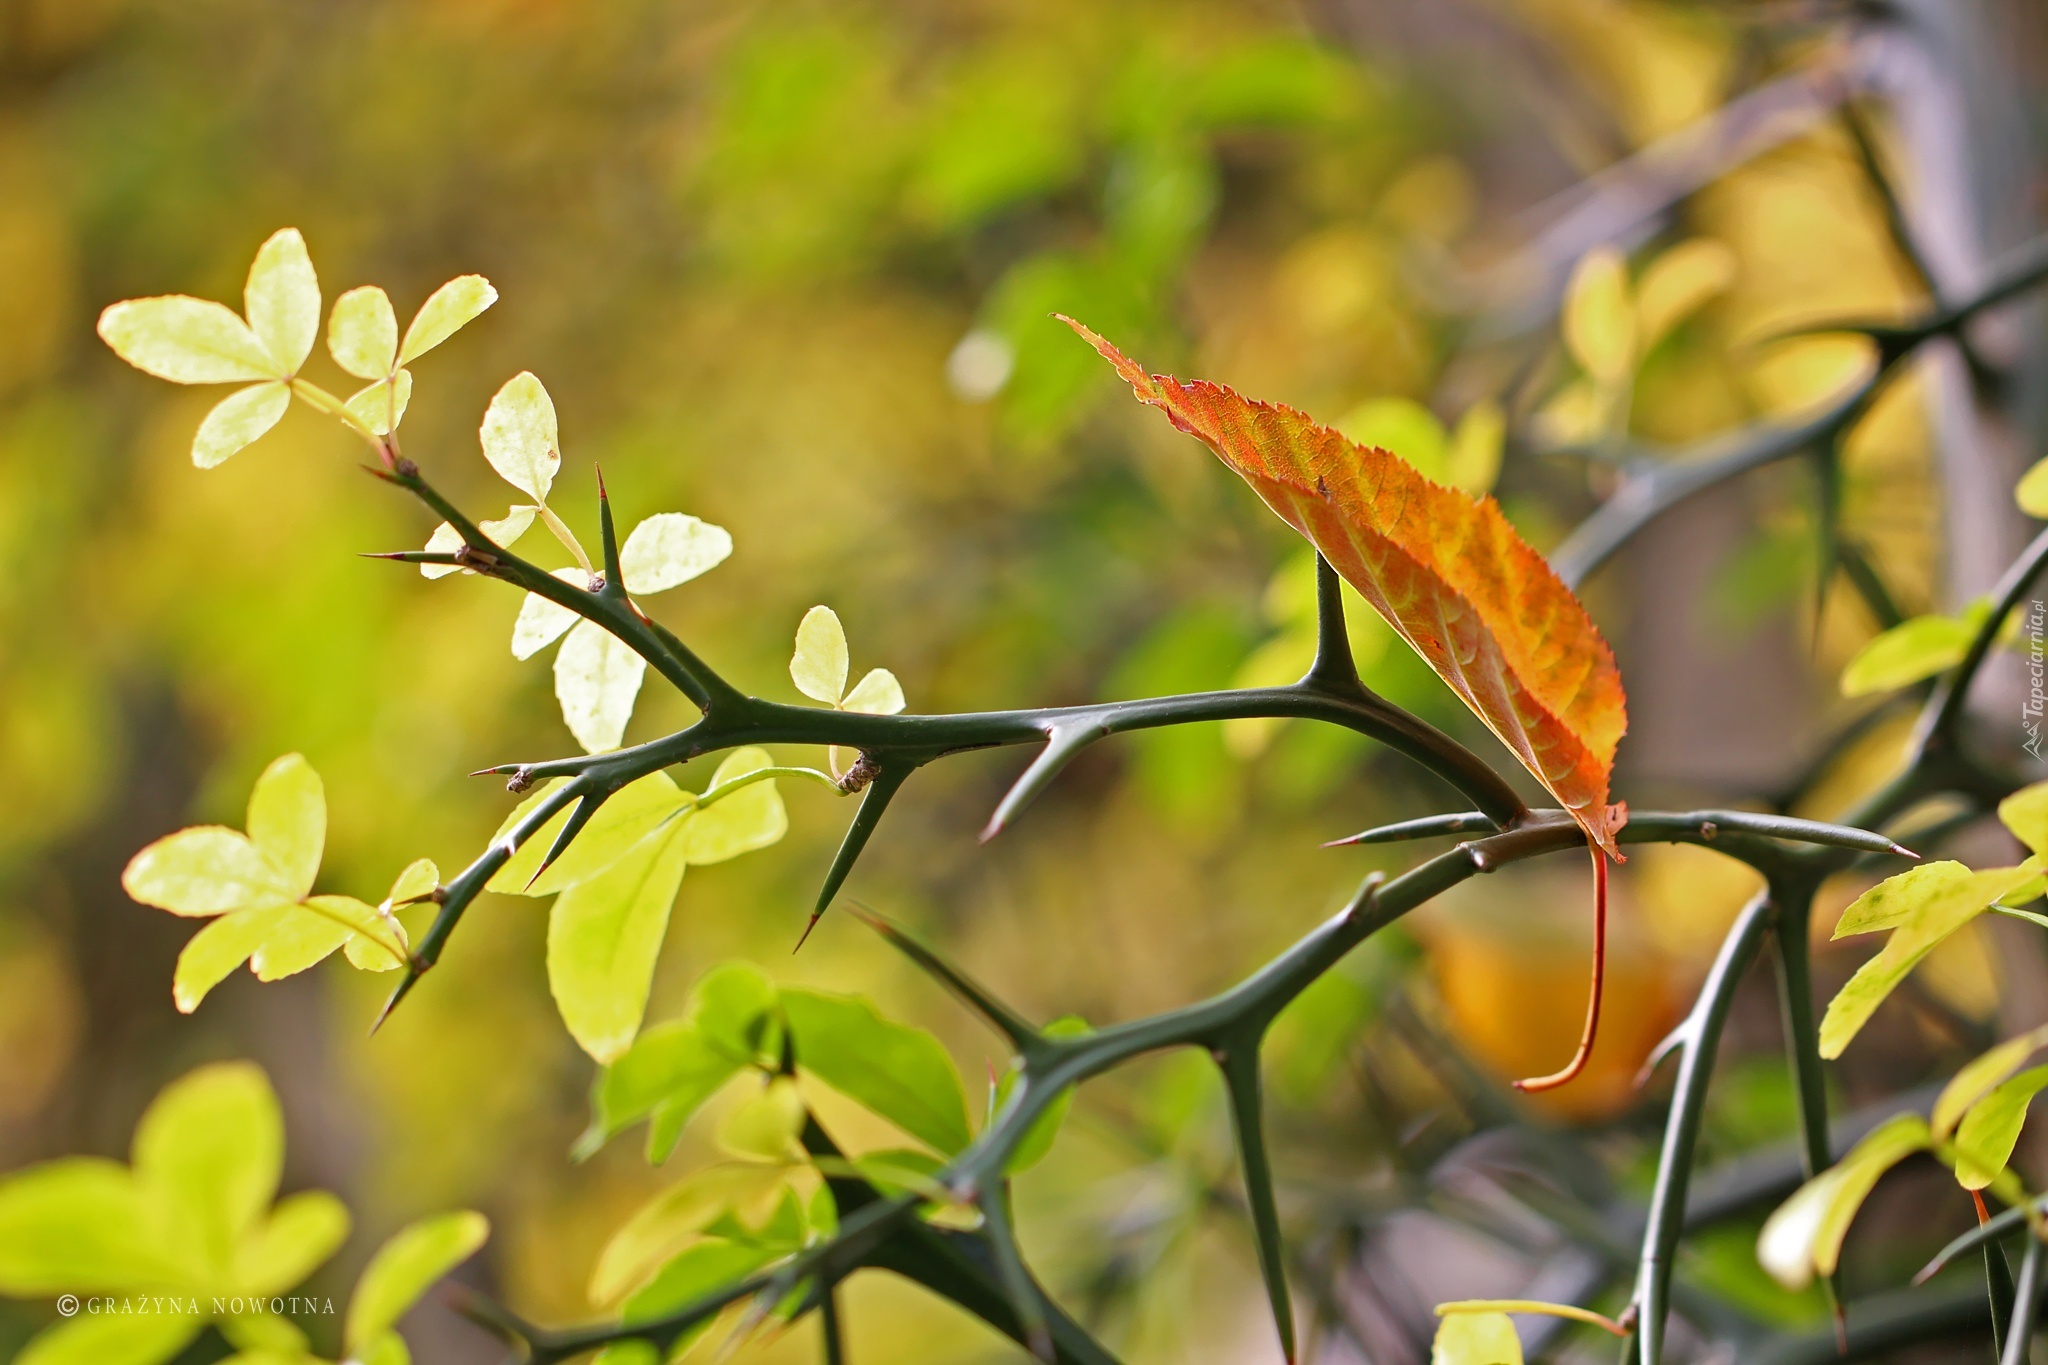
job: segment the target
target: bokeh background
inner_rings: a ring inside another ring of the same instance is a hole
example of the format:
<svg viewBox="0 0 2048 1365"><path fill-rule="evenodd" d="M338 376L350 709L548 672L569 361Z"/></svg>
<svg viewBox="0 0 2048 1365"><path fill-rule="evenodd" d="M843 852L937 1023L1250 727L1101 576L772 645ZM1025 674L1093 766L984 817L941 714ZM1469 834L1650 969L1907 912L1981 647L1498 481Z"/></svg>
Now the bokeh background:
<svg viewBox="0 0 2048 1365"><path fill-rule="evenodd" d="M407 1007L367 1039L385 981L333 964L276 986L237 975L188 1019L171 1007L170 968L190 926L126 901L116 879L135 848L182 823L238 820L253 775L295 749L325 775L332 813L326 885L368 896L415 856L466 863L514 800L470 768L573 751L543 662L510 659L511 593L355 557L423 542L430 519L362 474L348 437L302 412L215 473L194 471L185 448L212 395L146 381L96 342L92 320L113 299L172 291L235 300L255 245L282 224L304 231L326 294L378 282L405 313L448 275L483 272L503 301L421 365L405 446L439 484L488 516L505 500L475 443L483 404L507 375L537 370L559 405L566 459L554 502L590 538L598 461L623 519L683 509L731 529L734 557L656 609L728 678L783 700L794 624L818 601L846 620L856 669L893 668L917 711L1042 704L1226 685L1300 663L1301 547L1217 461L1135 404L1050 313L1074 313L1145 360L1424 445L1487 400L1507 414L1501 501L1532 543L1548 549L1613 486L1615 451L1678 448L1821 399L1870 360L1851 339L1771 340L1815 319L1897 315L1926 297L1838 110L1860 108L1937 280L1962 290L2040 223L2048 22L2028 0L1882 5L1564 0L350 0L5 0L0 5L0 1169L71 1150L118 1154L149 1096L201 1060L255 1057L287 1100L291 1184L342 1192L359 1230L320 1283L339 1297L376 1240L412 1215L465 1203L488 1211L497 1232L466 1278L545 1322L590 1316L583 1285L605 1236L666 1179L625 1142L581 1167L568 1161L591 1072L548 1001L539 903L485 896ZM1284 1196L1321 1360L1420 1361L1433 1300L1532 1287L1556 1248L1506 1208L1492 1168L1514 1144L1565 1144L1617 1191L1643 1182L1659 1107L1630 1077L1683 1005L1749 883L1708 853L1642 851L1618 880L1619 965L1595 1073L1540 1109L1509 1102L1499 1081L1561 1062L1579 1028L1590 894L1581 860L1489 882L1372 944L1282 1021L1271 1073ZM1368 823L1451 808L1447 790L1357 738L1296 726L1151 734L1099 746L993 845L974 837L1022 755L970 755L922 773L892 811L850 890L935 940L1031 1016L1121 1020L1223 987L1324 916L1367 870L1411 855L1317 847ZM1620 792L1645 807L1766 798L1844 709L1832 679L1873 625L1851 594L1815 583L1813 470L1797 462L1758 472L1665 519L1587 587L1632 693ZM1139 1362L1275 1359L1236 1198L1220 1090L1199 1058L1151 1063L1089 1087L1054 1158L1020 1186L1025 1235L1051 1286ZM1974 393L1956 356L1937 351L1857 428L1843 474L1844 525L1909 611L1954 608L1985 588L2027 532L2008 500L2048 394L2026 316L2005 314L1978 337L2011 382ZM789 954L850 805L801 788L783 846L689 876L670 929L651 1018L713 962L743 954L784 980L861 991L942 1035L977 1086L993 1043L849 917ZM1843 1077L1845 1104L1906 1084L2048 1006L2039 947L1982 933L1947 948ZM1586 250L1617 243L1641 273L1670 246L1701 238L1727 267L1700 307L1644 358L1621 412L1596 413L1556 327L1564 280ZM1769 982L1739 1012L1703 1159L1729 1159L1791 1132ZM999 1360L1019 1353L903 1284L861 1280L847 1308L856 1359ZM1687 1273L1787 1324L1824 1312L1760 1279L1742 1230L1692 1251ZM1508 764L1406 651L1364 635L1369 682ZM421 1360L495 1360L492 1340L434 1306L413 1322ZM1822 814L1879 774L1898 732L1880 725L1807 808ZM628 739L679 728L691 708L649 684ZM46 1319L45 1305L0 1304L0 1358ZM1952 1191L1896 1218L1966 1222ZM2019 730L1994 686L1986 724L2016 754ZM809 1359L808 1327L745 1358Z"/></svg>

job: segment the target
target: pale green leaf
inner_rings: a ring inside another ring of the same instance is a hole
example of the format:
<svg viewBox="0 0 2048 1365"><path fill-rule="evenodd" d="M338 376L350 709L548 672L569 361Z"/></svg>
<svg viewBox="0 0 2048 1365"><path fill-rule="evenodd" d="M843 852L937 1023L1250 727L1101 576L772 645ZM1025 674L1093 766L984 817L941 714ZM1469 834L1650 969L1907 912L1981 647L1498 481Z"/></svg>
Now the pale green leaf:
<svg viewBox="0 0 2048 1365"><path fill-rule="evenodd" d="M345 1322L345 1342L353 1353L390 1330L433 1284L476 1252L488 1237L489 1225L483 1215L472 1211L458 1211L416 1220L383 1244L362 1273L350 1301Z"/></svg>
<svg viewBox="0 0 2048 1365"><path fill-rule="evenodd" d="M323 1191L305 1191L279 1201L269 1215L236 1249L232 1282L237 1291L262 1296L284 1292L297 1285L338 1251L350 1232L350 1213L338 1198Z"/></svg>
<svg viewBox="0 0 2048 1365"><path fill-rule="evenodd" d="M504 385L492 399L479 432L485 457L501 477L543 505L560 464L559 437L554 405L542 384L531 372L522 372Z"/></svg>
<svg viewBox="0 0 2048 1365"><path fill-rule="evenodd" d="M526 660L558 639L579 619L576 613L530 591L525 597L513 628L511 650L515 659ZM588 576L580 567L572 566L554 570L553 577L580 588L587 586Z"/></svg>
<svg viewBox="0 0 2048 1365"><path fill-rule="evenodd" d="M1987 1051L1959 1070L1944 1087L1934 1105L1930 1120L1931 1133L1938 1140L1946 1140L1971 1106L2011 1075L2037 1050L2048 1043L2048 1026L2043 1026L2001 1043Z"/></svg>
<svg viewBox="0 0 2048 1365"><path fill-rule="evenodd" d="M173 983L174 1004L181 1013L192 1013L212 989L250 958L276 927L286 913L297 908L288 902L231 911L205 926L186 943L175 967Z"/></svg>
<svg viewBox="0 0 2048 1365"><path fill-rule="evenodd" d="M2021 478L2015 490L2015 498L2018 505L2027 515L2039 519L2048 519L2048 459L2043 459L2029 468Z"/></svg>
<svg viewBox="0 0 2048 1365"><path fill-rule="evenodd" d="M1830 938L1834 939L1896 928L1912 919L1927 906L1939 904L1952 897L1971 897L1976 873L1960 862L1943 860L1919 864L1885 880L1863 893L1844 910Z"/></svg>
<svg viewBox="0 0 2048 1365"><path fill-rule="evenodd" d="M1901 1160L1930 1146L1931 1136L1925 1121L1915 1114L1903 1114L1890 1119L1865 1136L1837 1165L1808 1182L1767 1219L1758 1241L1758 1260L1786 1289L1801 1290L1818 1275L1825 1278L1835 1273L1843 1240L1860 1207L1882 1176Z"/></svg>
<svg viewBox="0 0 2048 1365"><path fill-rule="evenodd" d="M634 1289L732 1207L753 1205L785 1184L784 1172L776 1167L737 1162L697 1170L647 1203L615 1233L598 1258L589 1287L589 1296L594 1303L608 1304Z"/></svg>
<svg viewBox="0 0 2048 1365"><path fill-rule="evenodd" d="M195 433L191 454L194 465L203 469L214 468L271 430L288 410L291 396L289 386L280 381L269 381L244 388L224 399L211 409Z"/></svg>
<svg viewBox="0 0 2048 1365"><path fill-rule="evenodd" d="M486 889L507 894L522 894L538 868L555 835L565 825L574 802L558 812L519 846L486 884ZM550 780L526 795L504 819L492 837L492 846L506 846L514 829L548 798L572 780L566 776Z"/></svg>
<svg viewBox="0 0 2048 1365"><path fill-rule="evenodd" d="M350 929L336 918L313 912L309 903L286 906L274 913L270 929L250 956L250 968L259 980L269 982L285 979L316 966L342 947L350 937ZM339 897L319 897L314 899L328 901L344 899ZM366 905L364 910L375 916Z"/></svg>
<svg viewBox="0 0 2048 1365"><path fill-rule="evenodd" d="M212 916L245 906L293 899L294 894L284 873L274 866L245 834L219 826L196 826L179 831L147 845L126 865L121 882L125 891L138 902L188 917Z"/></svg>
<svg viewBox="0 0 2048 1365"><path fill-rule="evenodd" d="M321 863L326 829L326 808L323 783L305 757L292 752L273 761L259 777L252 791L247 810L248 834L260 852L279 870L288 893L295 900L311 892Z"/></svg>
<svg viewBox="0 0 2048 1365"><path fill-rule="evenodd" d="M451 279L435 290L423 304L408 327L399 355L399 363L407 364L440 344L496 302L499 294L488 280L479 275L469 274Z"/></svg>
<svg viewBox="0 0 2048 1365"><path fill-rule="evenodd" d="M620 1316L625 1323L659 1319L681 1310L721 1288L756 1272L785 1254L780 1248L758 1242L710 1238L696 1243L674 1257L621 1305ZM680 1336L675 1348L682 1349L713 1324L710 1320ZM602 1357L592 1365L638 1365L624 1355L615 1362ZM643 1358L646 1365L658 1365L661 1355L656 1351Z"/></svg>
<svg viewBox="0 0 2048 1365"><path fill-rule="evenodd" d="M444 522L437 526L424 548L427 552L451 554L461 549L465 542L461 533L449 523ZM465 573L472 572L456 565L423 563L419 567L423 576L429 579L436 579L460 572Z"/></svg>
<svg viewBox="0 0 2048 1365"><path fill-rule="evenodd" d="M397 428L404 418L413 389L413 378L410 371L402 369L388 380L378 380L359 390L346 401L345 408L376 435L386 435Z"/></svg>
<svg viewBox="0 0 2048 1365"><path fill-rule="evenodd" d="M810 609L800 622L790 667L791 678L800 692L817 700L836 705L844 694L849 668L847 641L840 620L829 607L819 605Z"/></svg>
<svg viewBox="0 0 2048 1365"><path fill-rule="evenodd" d="M2002 1082L1969 1109L1955 1133L1955 1175L1964 1189L1979 1190L1992 1183L2006 1167L2021 1132L2030 1103L2037 1093L2048 1086L2048 1066L2031 1068Z"/></svg>
<svg viewBox="0 0 2048 1365"><path fill-rule="evenodd" d="M513 504L505 517L493 520L485 520L478 523L478 528L488 540L501 548L509 548L521 538L531 526L539 510L531 504Z"/></svg>
<svg viewBox="0 0 2048 1365"><path fill-rule="evenodd" d="M329 317L328 342L331 355L343 370L361 379L378 380L389 377L398 366L398 339L395 315L387 293L377 286L362 286L345 292L336 299Z"/></svg>
<svg viewBox="0 0 2048 1365"><path fill-rule="evenodd" d="M643 1030L629 1049L601 1073L593 1088L591 1128L578 1143L577 1155L587 1158L612 1136L640 1120L662 1112L664 1130L678 1133L691 1116L741 1070L744 1064L707 1039L701 1030L684 1020L670 1020ZM650 1161L666 1160L667 1151L650 1151Z"/></svg>
<svg viewBox="0 0 2048 1365"><path fill-rule="evenodd" d="M721 797L685 818L681 834L684 856L690 864L704 865L717 863L775 843L783 837L788 827L786 810L773 779L761 779ZM747 774L772 766L770 754L757 747L745 747L727 755L714 774L706 795L710 796L724 784L738 780Z"/></svg>
<svg viewBox="0 0 2048 1365"><path fill-rule="evenodd" d="M182 1281L181 1268L171 1259L155 1234L150 1206L127 1167L101 1158L63 1157L0 1177L0 1292L17 1297L42 1297L66 1292L96 1293L176 1286Z"/></svg>
<svg viewBox="0 0 2048 1365"><path fill-rule="evenodd" d="M1864 645L1844 669L1841 679L1842 694L1853 697L1900 688L1947 670L1962 660L1978 628L1972 623L1944 616L1931 615L1913 618L1887 630Z"/></svg>
<svg viewBox="0 0 2048 1365"><path fill-rule="evenodd" d="M250 1233L275 1194L281 1173L284 1144L283 1122L277 1099L263 1071L252 1063L232 1062L199 1067L162 1090L141 1119L133 1140L133 1163L139 1187L166 1213L168 1230L196 1267L208 1267L215 1278L231 1269L236 1246Z"/></svg>
<svg viewBox="0 0 2048 1365"><path fill-rule="evenodd" d="M1389 451L1433 481L1447 481L1448 439L1440 422L1429 409L1409 398L1380 397L1365 400L1346 412L1336 424L1340 432L1359 444Z"/></svg>
<svg viewBox="0 0 2048 1365"><path fill-rule="evenodd" d="M378 915L391 931L391 938L382 940L358 934L351 936L345 946L346 955L351 964L359 969L376 972L391 970L403 965L403 959L394 960L389 949L393 941L409 953L410 940L403 926L396 920L395 909L428 899L440 884L440 874L433 860L422 858L407 865L395 880L385 900L378 908Z"/></svg>
<svg viewBox="0 0 2048 1365"><path fill-rule="evenodd" d="M868 671L841 702L842 709L850 712L891 715L899 713L905 708L906 702L900 683L890 670L879 668Z"/></svg>
<svg viewBox="0 0 2048 1365"><path fill-rule="evenodd" d="M103 311L98 322L98 334L123 360L152 375L182 384L260 381L285 377L254 332L231 310L217 302L176 295L130 300L114 304Z"/></svg>
<svg viewBox="0 0 2048 1365"><path fill-rule="evenodd" d="M1506 420L1500 404L1490 398L1473 405L1464 413L1450 437L1445 468L1446 482L1476 497L1492 491L1500 471L1506 430Z"/></svg>
<svg viewBox="0 0 2048 1365"><path fill-rule="evenodd" d="M547 966L550 988L566 1026L581 1047L600 1062L611 1063L630 1046L643 1018L655 964L686 865L679 838L649 838L602 874L562 892L552 908L548 927Z"/></svg>
<svg viewBox="0 0 2048 1365"><path fill-rule="evenodd" d="M2007 891L2032 875L2020 867L1973 872L1964 878L1945 877L1903 911L1890 907L1881 912L1885 921L1898 924L1883 949L1859 969L1830 1002L1820 1027L1820 1054L1825 1058L1837 1058L1886 997L1938 944L1982 912ZM1850 924L1863 899L1844 913L1843 924ZM1837 933L1865 931L1837 929Z"/></svg>
<svg viewBox="0 0 2048 1365"><path fill-rule="evenodd" d="M620 551L621 574L628 592L638 595L658 593L696 578L725 560L734 546L730 534L723 528L682 513L662 513L643 520L631 532Z"/></svg>
<svg viewBox="0 0 2048 1365"><path fill-rule="evenodd" d="M1636 314L1622 254L1611 246L1600 246L1587 253L1576 266L1568 284L1563 307L1563 333L1567 347L1580 366L1599 383L1612 387L1629 379L1636 357Z"/></svg>
<svg viewBox="0 0 2048 1365"><path fill-rule="evenodd" d="M352 1353L351 1360L360 1365L412 1365L411 1353L402 1337L395 1331L388 1331L376 1338L366 1347Z"/></svg>
<svg viewBox="0 0 2048 1365"><path fill-rule="evenodd" d="M1735 281L1738 263L1734 253L1724 244L1712 238L1693 238L1664 251L1645 270L1637 288L1637 309L1641 348L1646 354L1674 328L1714 298L1728 290Z"/></svg>
<svg viewBox="0 0 2048 1365"><path fill-rule="evenodd" d="M108 1313L78 1316L62 1321L35 1337L14 1358L13 1365L159 1365L176 1357L201 1332L205 1319L169 1310L162 1313Z"/></svg>
<svg viewBox="0 0 2048 1365"><path fill-rule="evenodd" d="M1998 814L2001 821L2037 858L2048 858L2048 782L2039 782L2024 788L2004 798L1998 805Z"/></svg>
<svg viewBox="0 0 2048 1365"><path fill-rule="evenodd" d="M619 862L645 840L673 832L676 817L691 806L691 799L665 772L657 771L633 782L613 795L599 810L559 859L522 892L537 896L557 893L601 875ZM554 827L522 848L543 855L551 847ZM516 860L526 866L527 858ZM538 867L537 857L530 866Z"/></svg>
<svg viewBox="0 0 2048 1365"><path fill-rule="evenodd" d="M1458 1312L1441 1316L1432 1346L1431 1365L1524 1365L1524 1356L1516 1330L1508 1315L1500 1312Z"/></svg>
<svg viewBox="0 0 2048 1365"><path fill-rule="evenodd" d="M952 1058L931 1033L886 1020L865 999L786 989L780 999L792 1034L799 1066L836 1090L888 1120L913 1137L948 1155L959 1152L971 1139L963 1088Z"/></svg>
<svg viewBox="0 0 2048 1365"><path fill-rule="evenodd" d="M587 753L605 752L619 747L645 673L646 662L632 648L587 619L570 630L554 661L555 692L566 724Z"/></svg>
<svg viewBox="0 0 2048 1365"><path fill-rule="evenodd" d="M245 286L245 306L249 327L274 361L274 373L283 379L296 374L311 352L319 330L322 295L301 234L294 228L283 228L264 242L253 262Z"/></svg>
<svg viewBox="0 0 2048 1365"><path fill-rule="evenodd" d="M1060 1092L1039 1115L1013 1150L1005 1166L1006 1173L1014 1175L1037 1165L1050 1151L1071 1108L1075 1092L1072 1086ZM1084 1036L1092 1031L1086 1021L1076 1016L1067 1016L1053 1021L1041 1031L1048 1038L1070 1038ZM1006 1101L1014 1090L1021 1072L1014 1067L1003 1073L991 1101L991 1117Z"/></svg>
<svg viewBox="0 0 2048 1365"><path fill-rule="evenodd" d="M433 859L419 858L408 864L395 879L386 899L386 905L401 905L428 897L440 884L440 875Z"/></svg>
<svg viewBox="0 0 2048 1365"><path fill-rule="evenodd" d="M786 1076L772 1078L763 1088L736 1106L719 1126L718 1143L727 1153L747 1159L770 1162L787 1162L803 1160L798 1138L803 1128L807 1110L794 1079Z"/></svg>
<svg viewBox="0 0 2048 1365"><path fill-rule="evenodd" d="M264 1311L217 1317L214 1323L227 1341L239 1350L295 1361L295 1365L316 1365L307 1358L308 1341L304 1333L287 1318Z"/></svg>

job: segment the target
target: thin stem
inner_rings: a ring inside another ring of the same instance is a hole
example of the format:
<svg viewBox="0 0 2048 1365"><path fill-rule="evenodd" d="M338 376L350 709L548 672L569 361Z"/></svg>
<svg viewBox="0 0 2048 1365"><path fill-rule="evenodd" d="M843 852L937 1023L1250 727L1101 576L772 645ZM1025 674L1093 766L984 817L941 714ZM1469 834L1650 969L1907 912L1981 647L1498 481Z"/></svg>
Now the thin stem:
<svg viewBox="0 0 2048 1365"><path fill-rule="evenodd" d="M2012 1315L2007 1324L2000 1365L2027 1365L2043 1283L2043 1242L2038 1236L2029 1235L2014 1295Z"/></svg>
<svg viewBox="0 0 2048 1365"><path fill-rule="evenodd" d="M1513 1087L1526 1093L1538 1093L1557 1088L1571 1081L1584 1071L1597 1038L1606 971L1608 872L1606 854L1588 838L1595 873L1595 920L1588 1002L1581 1037L1573 1056L1561 1070L1543 1076L1515 1080Z"/></svg>

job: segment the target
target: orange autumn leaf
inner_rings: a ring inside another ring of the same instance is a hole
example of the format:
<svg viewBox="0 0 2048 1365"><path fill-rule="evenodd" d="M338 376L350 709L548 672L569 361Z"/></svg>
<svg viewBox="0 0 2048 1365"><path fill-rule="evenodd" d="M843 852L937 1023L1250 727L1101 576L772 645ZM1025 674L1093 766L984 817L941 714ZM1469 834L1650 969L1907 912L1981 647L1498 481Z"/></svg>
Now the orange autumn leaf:
<svg viewBox="0 0 2048 1365"><path fill-rule="evenodd" d="M1622 859L1614 836L1626 819L1626 805L1607 803L1613 756L1626 726L1625 695L1612 653L1583 607L1537 552L1518 537L1491 496L1481 499L1433 482L1388 450L1364 446L1288 407L1245 399L1224 385L1152 375L1082 324L1061 317L1113 364L1141 401L1161 409L1177 428L1200 439L1253 487L1272 510L1307 538L1492 730L1610 857Z"/></svg>

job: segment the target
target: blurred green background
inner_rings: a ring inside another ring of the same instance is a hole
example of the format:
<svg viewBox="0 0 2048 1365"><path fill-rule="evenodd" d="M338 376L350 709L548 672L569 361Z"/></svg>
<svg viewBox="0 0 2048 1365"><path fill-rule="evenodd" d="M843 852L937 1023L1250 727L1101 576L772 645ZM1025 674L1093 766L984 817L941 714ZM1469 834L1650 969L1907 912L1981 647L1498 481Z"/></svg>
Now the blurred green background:
<svg viewBox="0 0 2048 1365"><path fill-rule="evenodd" d="M663 1179L626 1143L572 1166L590 1068L553 1015L536 902L485 896L437 970L376 1039L364 1036L387 982L334 966L270 987L238 974L189 1019L172 1010L169 970L188 927L125 900L116 878L135 848L182 823L239 820L253 776L278 753L303 751L326 778L332 816L326 884L367 896L415 856L467 863L514 800L470 768L571 752L543 662L509 658L510 592L355 557L422 543L431 520L357 471L361 450L303 411L215 473L194 471L185 448L212 395L144 381L96 342L92 319L111 300L172 291L235 301L253 248L282 224L303 229L326 294L378 282L404 315L449 275L487 274L503 301L421 365L405 451L466 507L494 516L505 499L475 445L483 405L507 375L535 369L558 403L566 458L553 502L592 540L597 461L623 520L681 509L731 529L735 555L656 610L728 678L785 701L795 622L820 601L846 620L855 670L893 668L915 712L1046 703L1227 685L1299 654L1300 548L1226 469L1128 398L1051 313L1073 313L1146 362L1359 423L1456 419L1484 399L1509 414L1500 498L1531 541L1547 549L1612 486L1611 465L1557 448L1690 441L1814 401L1868 360L1852 342L1761 340L1802 320L1899 311L1919 295L1832 103L1871 65L1860 19L1820 6L1497 0L1468 3L1043 0L573 4L560 0L4 0L0 36L0 1169L65 1151L116 1152L157 1087L203 1059L255 1057L286 1097L292 1184L335 1188L358 1210L358 1237L328 1276L337 1295L375 1240L412 1214L468 1202L498 1229L471 1278L542 1321L590 1315L583 1287L602 1240ZM1101 745L1000 841L974 839L1021 755L972 755L923 772L892 811L850 892L922 930L1033 1017L1129 1018L1222 987L1325 915L1375 861L1317 844L1377 821L1450 808L1451 793L1360 740L1295 725L1273 732L1200 727ZM1445 1068L1498 1078L1556 1065L1579 1027L1588 892L1578 864L1483 887L1352 964L1287 1018L1273 1054L1284 1169L1366 1218L1305 1245L1354 1335L1398 1340L1414 1305L1355 1306L1376 1220L1410 1200L1413 1168L1480 1127ZM1842 592L1814 612L1810 480L1799 466L1767 470L1669 523L1587 590L1632 690L1621 792L1645 805L1753 797L1794 767L1870 619ZM1212 1077L1166 1061L1090 1087L1054 1160L1022 1184L1025 1232L1052 1285L1141 1360L1264 1359L1269 1351ZM789 954L850 805L802 787L783 846L690 875L673 919L650 1019L714 961L745 954L782 980L860 991L942 1034L976 1085L994 1044L846 916ZM1599 1067L1537 1120L1596 1124L1624 1168L1652 1127L1627 1079L1681 1004L1747 885L1707 855L1642 853L1617 888L1624 972ZM1958 604L1979 589L1943 532L1931 379L1908 382L1857 430L1843 488L1846 523L1911 611ZM1639 365L1622 411L1593 417L1554 320L1565 275L1585 249L1618 240L1642 273L1670 244L1707 237L1734 269ZM862 1280L848 1309L859 1359L1011 1359L1016 1352L906 1285ZM1756 1084L1733 1086L1715 1140L1728 1152L1790 1131L1767 995L1756 999ZM1978 6L2016 117L2012 158L2041 123L2039 11ZM1475 728L1405 649L1365 636L1372 685L1476 743ZM1931 1009L1969 1025L1998 1006L1991 949L1965 937ZM488 1338L429 1309L414 1344L426 1361L495 1359ZM1878 119L1901 180L1942 188L1924 131ZM1978 260L2036 189L2031 170L1970 219ZM649 682L628 742L686 725L692 709ZM1898 1068L1958 1044L1917 1015L1896 1024ZM0 1356L43 1321L42 1305L4 1306ZM808 1328L746 1358L808 1359Z"/></svg>

